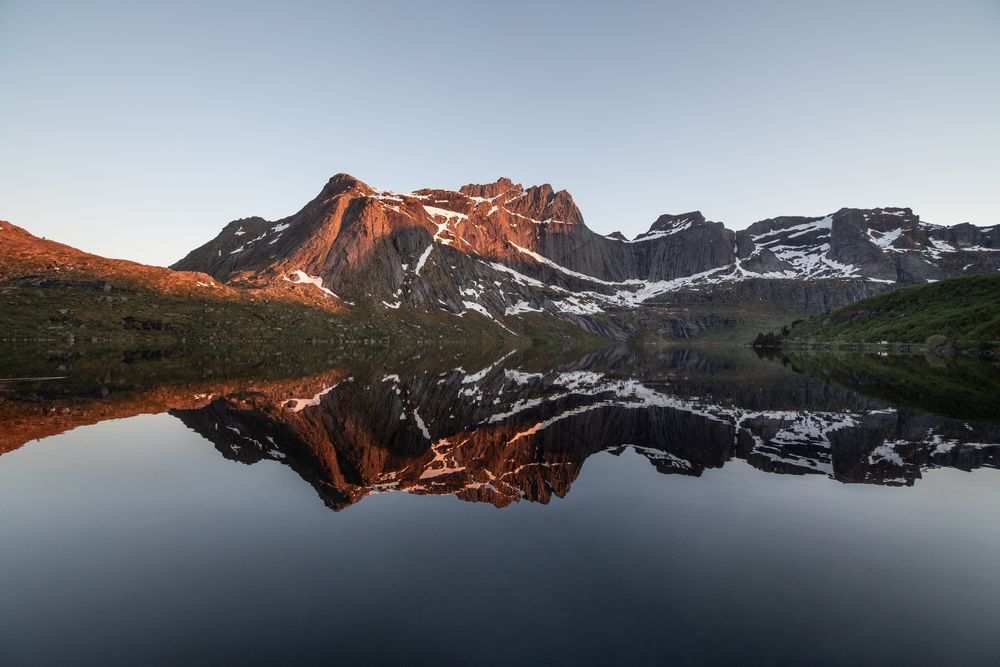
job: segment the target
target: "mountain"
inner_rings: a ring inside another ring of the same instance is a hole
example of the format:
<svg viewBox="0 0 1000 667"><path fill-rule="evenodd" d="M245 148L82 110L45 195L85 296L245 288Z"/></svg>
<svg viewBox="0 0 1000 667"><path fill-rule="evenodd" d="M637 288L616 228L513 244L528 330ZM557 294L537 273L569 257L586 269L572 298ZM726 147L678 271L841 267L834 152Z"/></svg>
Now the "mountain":
<svg viewBox="0 0 1000 667"><path fill-rule="evenodd" d="M38 341L43 340L111 342L137 349L155 350L179 344L269 342L287 345L320 340L356 347L379 347L384 355L391 342L392 352L411 351L434 344L435 348L463 337L488 346L511 334L486 323L447 317L421 317L419 323L383 313L365 313L349 307L312 286L283 281L226 284L204 273L175 270L98 256L36 236L8 222L0 221L0 341Z"/></svg>
<svg viewBox="0 0 1000 667"><path fill-rule="evenodd" d="M980 228L967 224L948 227L923 223L909 208L843 209L822 217L777 217L735 232L697 212L660 216L646 232L631 240L619 233L600 235L589 229L570 194L545 185L526 188L505 178L489 184L469 184L457 190L425 189L405 194L375 189L346 174L338 174L300 212L275 222L250 217L230 222L216 238L188 254L172 268L206 273L227 284L258 287L283 283L307 285L336 303L367 309L439 311L462 317L471 312L516 330L521 319L541 314L565 320L596 333L623 339L651 329L669 335L691 335L715 325L738 323L751 302L759 312L772 307L784 313L816 313L899 286L1000 269L1000 227Z"/></svg>

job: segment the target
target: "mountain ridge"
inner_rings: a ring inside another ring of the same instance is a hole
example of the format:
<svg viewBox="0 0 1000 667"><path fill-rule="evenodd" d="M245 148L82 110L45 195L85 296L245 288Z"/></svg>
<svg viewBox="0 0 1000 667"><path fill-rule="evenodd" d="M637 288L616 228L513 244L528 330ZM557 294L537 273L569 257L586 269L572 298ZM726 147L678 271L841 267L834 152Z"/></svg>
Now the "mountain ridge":
<svg viewBox="0 0 1000 667"><path fill-rule="evenodd" d="M742 230L732 230L698 212L660 215L645 232L630 239L619 233L602 235L588 228L570 193L547 184L526 187L505 177L488 184L467 184L456 190L426 188L407 193L375 189L345 172L331 177L318 196L292 215L273 222L249 217L229 223L220 234L173 265L175 269L198 270L230 283L308 282L346 304L389 309L438 309L460 317L472 311L503 326L516 326L516 317L539 311L611 337L628 338L644 327L637 323L637 310L664 322L697 303L736 308L750 300L778 305L795 312L814 313L899 286L954 276L1000 270L1000 229L962 224L949 227L925 223L908 208L842 209L824 216L781 216L756 222Z"/></svg>

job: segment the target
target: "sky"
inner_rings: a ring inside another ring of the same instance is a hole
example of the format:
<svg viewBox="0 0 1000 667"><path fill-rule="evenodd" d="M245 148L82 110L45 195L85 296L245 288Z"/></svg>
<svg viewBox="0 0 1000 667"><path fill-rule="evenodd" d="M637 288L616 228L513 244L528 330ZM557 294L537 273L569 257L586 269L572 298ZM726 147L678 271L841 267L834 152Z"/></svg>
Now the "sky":
<svg viewBox="0 0 1000 667"><path fill-rule="evenodd" d="M600 233L645 231L659 214L697 210L736 229L776 215L822 215L843 207L908 206L930 223L1000 224L1000 0L784 2L377 2L64 2L0 0L0 219L91 252L165 266L213 237L230 220L255 214L274 220L297 212L335 173L348 172L373 186L403 192L424 187L453 188L506 176L526 185L548 183L572 193L589 226Z"/></svg>

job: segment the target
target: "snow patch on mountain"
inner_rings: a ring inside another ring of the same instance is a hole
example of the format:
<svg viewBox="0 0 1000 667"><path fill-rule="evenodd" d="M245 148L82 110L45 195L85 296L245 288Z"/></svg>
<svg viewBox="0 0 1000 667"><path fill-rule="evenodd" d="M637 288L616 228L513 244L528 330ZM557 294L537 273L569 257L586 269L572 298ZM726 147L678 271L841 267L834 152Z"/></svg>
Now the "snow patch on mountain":
<svg viewBox="0 0 1000 667"><path fill-rule="evenodd" d="M323 281L321 277L308 275L303 270L297 270L283 277L286 282L312 284L326 294L333 297L340 299L340 297L332 291L323 286Z"/></svg>
<svg viewBox="0 0 1000 667"><path fill-rule="evenodd" d="M419 276L421 270L429 257L431 252L433 249L433 244L430 244L423 252L420 257L419 257L415 267L415 274Z"/></svg>
<svg viewBox="0 0 1000 667"><path fill-rule="evenodd" d="M544 312L544 309L532 307L528 302L522 300L511 306L506 307L504 314L508 316L514 315L518 315L531 312Z"/></svg>

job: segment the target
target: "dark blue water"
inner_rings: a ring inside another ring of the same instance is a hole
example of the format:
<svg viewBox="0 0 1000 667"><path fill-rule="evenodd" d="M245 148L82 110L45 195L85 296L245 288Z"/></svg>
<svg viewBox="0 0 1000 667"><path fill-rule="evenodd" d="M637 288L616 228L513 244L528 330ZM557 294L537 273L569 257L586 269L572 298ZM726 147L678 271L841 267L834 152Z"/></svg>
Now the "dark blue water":
<svg viewBox="0 0 1000 667"><path fill-rule="evenodd" d="M421 419L437 449L412 444L418 380L403 378L399 394L375 377L351 380L402 402L403 420L378 398L378 407L338 401L336 387L303 410L220 397L194 413L140 415L81 426L0 455L0 657L1 664L536 664L997 664L1000 651L1000 472L982 457L995 426L961 423L970 436L948 445L942 418L896 411L835 387L801 408L821 415L798 421L758 407L740 409L721 375L713 408L753 423L769 418L789 428L760 424L740 435L714 433L720 422L692 411L692 394L660 385L653 400L630 388L609 391L595 379L563 378L552 385L552 400L518 413L510 433L538 429L510 445L511 433L469 439L504 422L469 418L449 429L424 401ZM311 438L313 424L324 424L336 462L309 466L290 438ZM215 442L191 430L203 423L249 442L275 438L252 462L221 435ZM693 472L695 453L741 437L750 443ZM483 383L467 382L455 386L484 392L478 405L509 413L523 396L495 405ZM357 452L358 414L384 439ZM961 469L949 458L971 444L980 464ZM793 466L775 470L766 454L780 445ZM439 454L455 432L472 454ZM471 496L488 473L499 495ZM529 460L509 470L496 462L526 456L519 447L528 439ZM845 414L859 424L821 433ZM525 387L524 378L507 373L505 388ZM541 478L520 478L529 465L545 471ZM441 409L442 419L461 410L454 404ZM615 434L642 442L605 442ZM560 463L579 472L561 478ZM873 449L853 456L858 441ZM788 441L803 432L810 443Z"/></svg>

